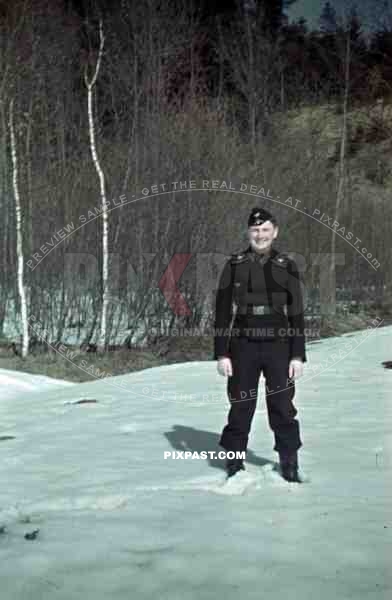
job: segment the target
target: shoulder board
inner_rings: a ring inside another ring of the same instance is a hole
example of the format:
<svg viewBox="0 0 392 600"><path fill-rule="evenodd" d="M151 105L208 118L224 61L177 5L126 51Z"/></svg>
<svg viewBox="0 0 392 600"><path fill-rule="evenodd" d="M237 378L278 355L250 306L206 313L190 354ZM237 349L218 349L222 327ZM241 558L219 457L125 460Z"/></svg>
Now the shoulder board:
<svg viewBox="0 0 392 600"><path fill-rule="evenodd" d="M230 260L231 264L240 264L246 262L248 259L248 254L244 253L234 253L233 255L232 253Z"/></svg>
<svg viewBox="0 0 392 600"><path fill-rule="evenodd" d="M288 253L284 252L280 252L280 253L275 256L275 257L271 259L271 263L283 268L287 268L288 265L290 261L290 257Z"/></svg>

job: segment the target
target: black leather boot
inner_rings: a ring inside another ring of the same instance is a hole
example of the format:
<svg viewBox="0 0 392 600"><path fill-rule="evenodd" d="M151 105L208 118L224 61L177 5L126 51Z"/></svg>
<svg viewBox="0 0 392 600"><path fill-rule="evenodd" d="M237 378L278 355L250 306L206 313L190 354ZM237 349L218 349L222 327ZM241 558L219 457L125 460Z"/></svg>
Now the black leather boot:
<svg viewBox="0 0 392 600"><path fill-rule="evenodd" d="M226 462L226 467L227 477L231 477L236 474L239 470L245 470L245 467L242 459L234 458L236 459L227 459Z"/></svg>
<svg viewBox="0 0 392 600"><path fill-rule="evenodd" d="M279 453L280 465L280 469L282 477L286 480L292 482L303 483L298 473L298 455L296 451L291 453Z"/></svg>

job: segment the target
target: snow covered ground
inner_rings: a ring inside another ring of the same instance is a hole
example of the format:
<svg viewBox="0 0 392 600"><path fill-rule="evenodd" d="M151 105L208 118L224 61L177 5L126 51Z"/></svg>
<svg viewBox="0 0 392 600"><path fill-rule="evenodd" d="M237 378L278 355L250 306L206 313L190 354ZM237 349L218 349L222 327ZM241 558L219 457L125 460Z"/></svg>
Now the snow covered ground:
<svg viewBox="0 0 392 600"><path fill-rule="evenodd" d="M0 371L0 523L7 527L0 535L0 600L123 600L127 599L193 600L284 599L291 598L329 600L390 599L392 591L391 559L392 525L392 371L381 368L382 360L392 360L391 327L373 330L366 339L361 333L310 345L305 376L298 382L296 401L303 442L299 462L312 481L303 485L285 483L271 468L277 457L266 417L262 380L249 448L247 466L255 482L243 495L224 495L219 492L224 476L220 460L164 460L164 451L186 449L197 451L220 450L217 443L227 415L226 380L216 373L216 362L187 363L160 367L95 382L71 384L9 371ZM39 529L37 539L25 540L24 534ZM97 401L76 404L79 399ZM341 352L351 342L352 350Z"/></svg>

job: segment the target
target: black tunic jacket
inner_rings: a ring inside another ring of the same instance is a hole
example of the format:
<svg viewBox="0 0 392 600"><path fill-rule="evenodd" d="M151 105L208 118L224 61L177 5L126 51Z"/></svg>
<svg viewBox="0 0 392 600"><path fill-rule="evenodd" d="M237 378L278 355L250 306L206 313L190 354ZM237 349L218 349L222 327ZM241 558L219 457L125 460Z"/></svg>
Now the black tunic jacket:
<svg viewBox="0 0 392 600"><path fill-rule="evenodd" d="M278 340L289 344L290 359L298 358L305 362L306 358L304 330L304 311L301 279L295 261L285 253L280 253L273 247L267 255L258 255L250 246L242 253L233 255L226 263L220 276L216 297L215 310L214 345L214 359L223 356L230 356L230 339L234 336L244 336L262 341Z"/></svg>

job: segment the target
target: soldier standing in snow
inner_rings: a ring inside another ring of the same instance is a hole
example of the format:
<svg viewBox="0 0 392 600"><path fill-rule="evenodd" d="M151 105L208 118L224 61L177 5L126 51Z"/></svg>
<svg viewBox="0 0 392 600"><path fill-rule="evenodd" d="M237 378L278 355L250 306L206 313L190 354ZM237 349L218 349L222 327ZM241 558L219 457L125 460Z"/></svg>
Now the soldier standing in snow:
<svg viewBox="0 0 392 600"><path fill-rule="evenodd" d="M294 380L303 374L303 364L306 360L304 330L303 302L300 278L295 261L288 254L277 251L272 245L278 234L277 222L271 213L261 208L253 208L248 220L248 232L249 246L244 252L233 255L225 265L220 277L216 298L214 354L219 374L228 377L227 388L230 406L227 423L223 430L219 443L227 451L245 451L256 406L259 377L262 371L266 381L266 400L269 424L275 436L274 450L279 453L279 463L282 476L288 481L301 481L298 471L298 449L302 446L297 411L293 403L294 391ZM242 458L227 459L226 465L228 478L245 470Z"/></svg>

